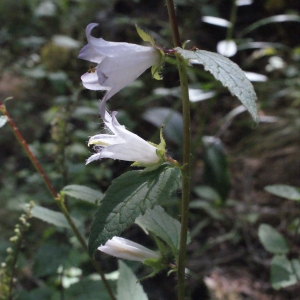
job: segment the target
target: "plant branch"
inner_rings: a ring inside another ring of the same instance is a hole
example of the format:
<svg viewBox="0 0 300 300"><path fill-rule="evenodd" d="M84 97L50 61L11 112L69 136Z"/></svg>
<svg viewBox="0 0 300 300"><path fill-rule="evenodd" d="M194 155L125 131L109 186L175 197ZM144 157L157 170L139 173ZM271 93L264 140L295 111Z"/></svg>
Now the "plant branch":
<svg viewBox="0 0 300 300"><path fill-rule="evenodd" d="M7 118L7 120L12 129L14 134L19 142L23 148L36 169L43 179L46 186L58 205L58 206L66 218L75 235L86 252L88 252L88 247L83 237L78 230L71 217L65 205L64 204L64 200L60 194L55 190L41 165L30 149L27 143L21 134L16 125L10 116L5 107L5 105L0 102L0 110ZM105 277L104 273L100 267L95 260L92 260L93 265L100 275L102 280L103 281L110 296L111 300L116 300L116 299L108 282Z"/></svg>
<svg viewBox="0 0 300 300"><path fill-rule="evenodd" d="M191 149L190 126L190 105L188 89L188 83L186 67L187 65L186 61L178 54L176 54L181 87L183 115L183 161L181 170L182 174L182 188L181 211L181 221L180 246L178 260L178 269L177 273L178 279L178 300L185 300L185 277L186 255L186 249L188 228L189 214L190 186L190 157ZM175 48L181 46L180 39L173 0L167 0L167 4L170 22L171 24L174 43Z"/></svg>

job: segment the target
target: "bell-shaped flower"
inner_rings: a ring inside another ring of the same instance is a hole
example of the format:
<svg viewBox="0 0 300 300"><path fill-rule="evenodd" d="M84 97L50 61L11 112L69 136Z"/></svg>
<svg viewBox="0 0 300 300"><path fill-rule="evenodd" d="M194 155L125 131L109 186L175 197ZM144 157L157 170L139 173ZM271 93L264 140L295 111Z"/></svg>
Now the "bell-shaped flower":
<svg viewBox="0 0 300 300"><path fill-rule="evenodd" d="M93 90L108 90L101 102L100 111L103 118L105 111L105 105L106 101L123 88L128 85L141 75L144 71L152 66L152 73L154 78L160 79L158 72L163 61L163 51L156 47L155 47L153 39L139 28L137 28L139 35L146 41L150 42L153 46L144 46L121 42L108 42L101 38L96 38L91 35L91 30L99 24L91 23L86 27L86 33L88 44L81 49L78 57L80 58L97 64L97 67L91 69L81 77L83 85L88 89Z"/></svg>
<svg viewBox="0 0 300 300"><path fill-rule="evenodd" d="M160 255L158 253L151 250L139 244L123 238L116 236L106 242L104 246L101 245L98 249L99 250L113 256L124 259L143 262L148 259L159 259Z"/></svg>
<svg viewBox="0 0 300 300"><path fill-rule="evenodd" d="M163 139L161 133L161 143L157 145L148 142L141 138L137 135L127 130L124 126L119 124L116 118L117 112L113 112L111 116L106 110L104 122L107 128L111 132L108 134L100 134L93 136L89 139L88 145L95 145L94 148L97 152L90 157L87 161L87 164L95 160L98 160L104 158L109 158L136 162L132 165L147 167L162 163L165 159L165 142Z"/></svg>

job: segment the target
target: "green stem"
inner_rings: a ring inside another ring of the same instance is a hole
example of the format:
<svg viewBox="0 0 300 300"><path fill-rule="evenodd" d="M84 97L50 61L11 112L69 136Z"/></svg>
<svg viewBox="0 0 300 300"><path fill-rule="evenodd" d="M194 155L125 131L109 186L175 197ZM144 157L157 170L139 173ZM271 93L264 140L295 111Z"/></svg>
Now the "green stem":
<svg viewBox="0 0 300 300"><path fill-rule="evenodd" d="M19 130L7 111L5 107L5 105L0 102L0 110L6 117L8 122L12 129L14 134L18 141L21 145L29 158L39 174L40 174L45 184L51 195L55 198L59 196L58 194L52 185L50 181L39 162L34 155L30 149L27 143L21 134Z"/></svg>
<svg viewBox="0 0 300 300"><path fill-rule="evenodd" d="M5 107L5 105L0 102L0 110L7 118L7 120L12 129L14 134L19 142L23 148L36 169L43 179L46 186L58 205L60 209L66 218L75 235L82 246L87 253L88 251L88 247L83 237L78 230L73 221L64 203L64 200L60 194L55 190L41 165L30 149L27 143L21 134L16 125L10 116ZM95 260L92 260L93 265L100 275L103 281L110 296L111 300L116 300L116 299L108 282L105 277L104 273L100 267Z"/></svg>
<svg viewBox="0 0 300 300"><path fill-rule="evenodd" d="M232 0L232 6L230 18L231 27L230 25L227 31L226 40L231 40L233 35L233 31L235 26L237 13L237 5L236 0Z"/></svg>
<svg viewBox="0 0 300 300"><path fill-rule="evenodd" d="M190 122L190 105L188 89L188 83L186 67L187 65L184 59L180 55L176 55L178 66L182 96L183 118L183 149L182 178L182 188L181 211L181 221L180 246L178 260L178 269L177 273L178 281L178 300L185 300L185 278L186 256L186 249L188 228L189 214L190 186L190 155L191 151ZM181 46L180 38L176 18L173 0L167 0L168 13L172 29L174 44L175 48Z"/></svg>

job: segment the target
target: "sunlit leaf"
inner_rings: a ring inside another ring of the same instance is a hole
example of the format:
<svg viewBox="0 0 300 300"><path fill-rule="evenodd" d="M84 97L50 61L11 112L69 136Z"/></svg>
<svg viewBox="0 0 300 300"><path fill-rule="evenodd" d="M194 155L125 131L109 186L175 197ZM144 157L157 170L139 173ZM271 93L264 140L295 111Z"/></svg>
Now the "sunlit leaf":
<svg viewBox="0 0 300 300"><path fill-rule="evenodd" d="M74 198L89 202L94 204L98 204L102 199L104 196L102 192L95 190L85 186L79 185L69 185L65 187L64 187L62 191L63 193L68 195Z"/></svg>
<svg viewBox="0 0 300 300"><path fill-rule="evenodd" d="M104 197L96 213L91 229L89 241L89 252L91 256L100 245L104 245L108 239L120 235L123 230L132 223L140 214L144 214L146 210L169 199L170 195L178 188L179 183L178 181L180 173L179 169L168 165L163 165L155 170L147 171L131 171L124 174L114 180L106 192Z"/></svg>
<svg viewBox="0 0 300 300"><path fill-rule="evenodd" d="M210 72L217 80L221 81L222 84L228 88L230 92L238 98L247 109L253 118L256 123L258 123L258 118L256 104L257 97L253 87L251 83L247 78L244 73L237 64L233 63L232 61L225 57L216 53L211 52L202 50L191 51L187 50L178 47L174 49L185 59L190 61L194 63L202 64L206 70Z"/></svg>
<svg viewBox="0 0 300 300"><path fill-rule="evenodd" d="M137 278L130 268L123 262L119 259L119 270L120 274L117 285L117 300L148 300L148 298L146 294L143 289L142 285L139 283Z"/></svg>
<svg viewBox="0 0 300 300"><path fill-rule="evenodd" d="M222 27L229 27L231 26L231 22L230 22L225 19L219 18L220 17L208 16L203 16L202 19L202 21L210 24Z"/></svg>
<svg viewBox="0 0 300 300"><path fill-rule="evenodd" d="M298 201L300 201L300 192L298 188L292 186L286 185L270 185L265 187L265 190L270 193L277 196L282 197L286 199Z"/></svg>
<svg viewBox="0 0 300 300"><path fill-rule="evenodd" d="M260 240L266 250L271 253L276 254L283 254L288 253L290 249L284 237L276 230L271 226L266 224L262 224L259 226L258 235Z"/></svg>

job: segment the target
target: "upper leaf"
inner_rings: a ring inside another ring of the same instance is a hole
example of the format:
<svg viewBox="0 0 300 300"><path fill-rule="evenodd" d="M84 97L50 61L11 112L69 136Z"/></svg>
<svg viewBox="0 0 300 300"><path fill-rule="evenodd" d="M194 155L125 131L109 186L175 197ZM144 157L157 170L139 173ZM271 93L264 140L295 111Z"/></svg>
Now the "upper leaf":
<svg viewBox="0 0 300 300"><path fill-rule="evenodd" d="M261 224L259 227L258 235L261 242L266 250L274 254L284 254L289 252L289 247L284 237L276 230L271 226L266 224Z"/></svg>
<svg viewBox="0 0 300 300"><path fill-rule="evenodd" d="M120 260L119 261L119 269L120 275L117 284L117 299L120 300L148 300L148 298L146 294L143 289L142 285L139 283L137 278L133 272L125 263Z"/></svg>
<svg viewBox="0 0 300 300"><path fill-rule="evenodd" d="M228 88L230 92L238 98L247 109L256 123L259 121L257 113L256 103L257 97L253 87L251 83L247 78L244 73L239 66L227 58L219 54L203 50L189 51L178 47L174 49L185 59L188 60L194 60L198 63L203 65L205 69L211 73L217 80L221 81L222 84Z"/></svg>
<svg viewBox="0 0 300 300"><path fill-rule="evenodd" d="M152 208L156 205L168 199L172 192L178 188L178 181L180 173L179 169L168 165L163 165L153 170L131 171L126 173L114 180L108 189L96 213L91 229L89 241L89 252L91 256L96 249L114 236L117 236L141 214L144 214L148 208Z"/></svg>
<svg viewBox="0 0 300 300"><path fill-rule="evenodd" d="M65 186L62 191L63 193L68 195L77 199L83 200L94 204L98 204L98 203L103 197L103 193L85 186L79 185L67 185L69 186Z"/></svg>
<svg viewBox="0 0 300 300"><path fill-rule="evenodd" d="M167 214L161 206L156 206L152 209L148 209L144 215L137 218L135 222L143 228L152 232L166 242L171 248L173 253L177 256L180 242L180 231L181 225L179 221ZM190 242L190 237L187 241Z"/></svg>

